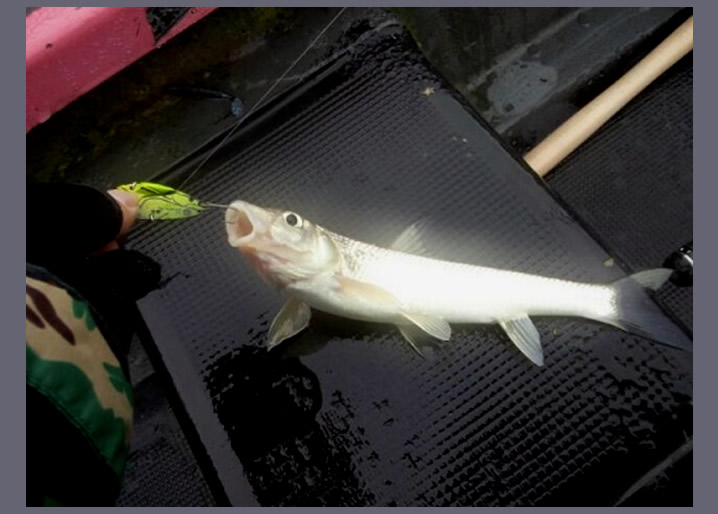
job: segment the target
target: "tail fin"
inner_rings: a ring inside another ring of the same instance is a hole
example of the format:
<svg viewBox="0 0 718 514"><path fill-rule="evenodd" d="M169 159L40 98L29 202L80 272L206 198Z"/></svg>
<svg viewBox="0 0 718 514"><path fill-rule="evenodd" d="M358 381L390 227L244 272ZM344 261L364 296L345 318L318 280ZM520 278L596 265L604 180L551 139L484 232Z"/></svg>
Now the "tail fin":
<svg viewBox="0 0 718 514"><path fill-rule="evenodd" d="M645 292L646 289L654 291L659 289L669 278L674 270L663 268L657 268L640 272L614 282L611 286L616 293L614 315L600 320L623 330L655 341L676 348L692 351L692 340L664 314Z"/></svg>

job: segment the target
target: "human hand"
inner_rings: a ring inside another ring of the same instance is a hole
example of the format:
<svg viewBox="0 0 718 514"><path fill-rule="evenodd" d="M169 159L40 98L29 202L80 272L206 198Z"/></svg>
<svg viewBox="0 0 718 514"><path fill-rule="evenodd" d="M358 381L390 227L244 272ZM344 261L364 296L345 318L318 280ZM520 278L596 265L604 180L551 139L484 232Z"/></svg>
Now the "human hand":
<svg viewBox="0 0 718 514"><path fill-rule="evenodd" d="M106 245L97 252L98 253L119 249L119 245L118 240L125 236L130 230L137 220L138 214L138 196L128 192L115 189L108 191L108 194L114 198L122 212L122 221L117 238Z"/></svg>
<svg viewBox="0 0 718 514"><path fill-rule="evenodd" d="M91 187L73 184L27 184L26 259L28 264L40 267L78 292L95 310L122 342L123 351L129 343L136 301L158 287L162 275L159 264L137 251L120 249L120 242L136 222L138 214L138 197L130 192L115 190L105 192Z"/></svg>

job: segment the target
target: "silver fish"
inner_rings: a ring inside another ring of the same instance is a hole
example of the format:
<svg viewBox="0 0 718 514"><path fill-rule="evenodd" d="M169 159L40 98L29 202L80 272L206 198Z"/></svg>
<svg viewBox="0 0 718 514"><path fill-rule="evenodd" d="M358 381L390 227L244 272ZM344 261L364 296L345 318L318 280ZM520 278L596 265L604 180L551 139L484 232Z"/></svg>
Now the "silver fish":
<svg viewBox="0 0 718 514"><path fill-rule="evenodd" d="M419 354L419 339L427 335L446 342L451 336L450 323L498 323L517 347L535 364L543 366L544 358L539 333L529 316L566 316L588 318L673 346L688 349L691 344L683 332L663 316L649 301L644 289L657 290L670 276L673 270L661 268L644 271L609 284L590 284L435 259L398 250L421 240L416 229L411 227L388 249L353 240L317 225L294 212L263 208L243 201L235 201L227 208L225 217L229 245L239 250L265 280L285 293L288 299L270 325L267 344L270 349L308 327L312 308L354 320L394 324Z"/></svg>

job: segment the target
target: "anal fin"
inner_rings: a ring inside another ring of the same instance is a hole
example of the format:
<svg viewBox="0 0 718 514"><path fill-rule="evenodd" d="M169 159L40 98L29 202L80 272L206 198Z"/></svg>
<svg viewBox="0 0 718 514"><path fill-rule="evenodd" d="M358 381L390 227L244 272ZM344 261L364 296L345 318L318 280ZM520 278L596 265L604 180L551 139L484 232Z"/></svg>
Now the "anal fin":
<svg viewBox="0 0 718 514"><path fill-rule="evenodd" d="M499 323L513 343L517 346L522 353L538 366L542 366L544 362L543 351L538 330L527 315L523 315L512 319L499 321Z"/></svg>

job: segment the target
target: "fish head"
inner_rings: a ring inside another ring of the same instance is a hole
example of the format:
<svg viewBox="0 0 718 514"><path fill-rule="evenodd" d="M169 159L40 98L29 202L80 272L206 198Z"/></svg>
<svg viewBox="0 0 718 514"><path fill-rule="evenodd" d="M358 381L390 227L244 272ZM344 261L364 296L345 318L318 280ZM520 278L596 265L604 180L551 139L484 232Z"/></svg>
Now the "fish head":
<svg viewBox="0 0 718 514"><path fill-rule="evenodd" d="M311 279L316 276L335 272L341 269L341 253L332 238L321 228L294 212L260 207L243 201L235 201L226 209L225 220L229 244L245 255L256 270L268 281L280 287L285 287L295 282Z"/></svg>

